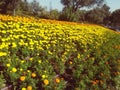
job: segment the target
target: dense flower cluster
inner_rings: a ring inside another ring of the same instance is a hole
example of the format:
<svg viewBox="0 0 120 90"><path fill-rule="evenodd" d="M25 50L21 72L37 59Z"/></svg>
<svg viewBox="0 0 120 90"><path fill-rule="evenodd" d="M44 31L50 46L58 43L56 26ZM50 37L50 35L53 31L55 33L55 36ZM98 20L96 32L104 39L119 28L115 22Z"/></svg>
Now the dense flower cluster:
<svg viewBox="0 0 120 90"><path fill-rule="evenodd" d="M120 34L100 26L87 24L82 24L66 22L48 20L40 19L36 19L31 17L27 18L23 17L16 17L0 15L0 71L4 76L6 80L6 84L13 85L14 90L71 90L75 90L76 88L79 90L87 90L88 87L91 90L106 90L113 82L116 85L117 80L120 75L119 67L120 59Z"/></svg>

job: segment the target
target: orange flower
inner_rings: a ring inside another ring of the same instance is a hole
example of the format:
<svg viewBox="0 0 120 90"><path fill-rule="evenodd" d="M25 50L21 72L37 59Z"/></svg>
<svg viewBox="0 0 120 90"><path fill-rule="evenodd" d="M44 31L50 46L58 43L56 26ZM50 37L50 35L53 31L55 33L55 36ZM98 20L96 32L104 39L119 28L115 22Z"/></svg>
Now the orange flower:
<svg viewBox="0 0 120 90"><path fill-rule="evenodd" d="M72 60L71 62L70 60L69 64L73 64Z"/></svg>
<svg viewBox="0 0 120 90"><path fill-rule="evenodd" d="M32 73L32 76L33 78L37 76L36 75L35 73Z"/></svg>
<svg viewBox="0 0 120 90"><path fill-rule="evenodd" d="M43 81L45 85L48 85L49 83L50 82L46 79Z"/></svg>
<svg viewBox="0 0 120 90"><path fill-rule="evenodd" d="M32 86L28 86L27 89L28 90L32 90Z"/></svg>
<svg viewBox="0 0 120 90"><path fill-rule="evenodd" d="M56 83L60 83L60 79L58 78L56 78L55 81Z"/></svg>
<svg viewBox="0 0 120 90"><path fill-rule="evenodd" d="M20 79L21 81L25 81L25 76L21 76Z"/></svg>

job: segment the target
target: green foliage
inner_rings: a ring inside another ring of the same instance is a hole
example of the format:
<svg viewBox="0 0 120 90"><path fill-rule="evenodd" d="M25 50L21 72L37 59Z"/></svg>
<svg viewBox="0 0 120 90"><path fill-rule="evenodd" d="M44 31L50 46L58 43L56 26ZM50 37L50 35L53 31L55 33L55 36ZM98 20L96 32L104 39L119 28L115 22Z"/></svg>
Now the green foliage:
<svg viewBox="0 0 120 90"><path fill-rule="evenodd" d="M110 13L109 9L111 9L105 4L101 7L97 7L87 12L85 16L85 20L91 23L97 23L98 24L107 23L106 19L109 17Z"/></svg>
<svg viewBox="0 0 120 90"><path fill-rule="evenodd" d="M120 20L119 22L120 16L120 9L116 9L118 10L113 11L111 15L110 14L110 18L111 24L116 25L120 25Z"/></svg>
<svg viewBox="0 0 120 90"><path fill-rule="evenodd" d="M79 20L79 14L80 16L79 11L74 12L73 14L72 9L71 7L67 7L65 8L64 9L61 14L59 18L60 20L69 21L78 22Z"/></svg>
<svg viewBox="0 0 120 90"><path fill-rule="evenodd" d="M1 90L4 86L5 88L6 80L4 78L3 74L4 73L0 72L0 88Z"/></svg>
<svg viewBox="0 0 120 90"><path fill-rule="evenodd" d="M0 2L2 2L1 6L0 4L1 9L0 13L4 14L8 14L15 15L16 13L16 8L17 10L19 3L22 1L20 0L1 0Z"/></svg>
<svg viewBox="0 0 120 90"><path fill-rule="evenodd" d="M52 10L50 10L49 14L50 12L50 19L57 20L59 19L60 14L58 10L56 9Z"/></svg>
<svg viewBox="0 0 120 90"><path fill-rule="evenodd" d="M102 4L104 1L105 0L61 0L61 2L64 6L68 8L69 7L71 7L73 12L77 11L79 8L85 7L89 7L93 6L97 4L98 5Z"/></svg>

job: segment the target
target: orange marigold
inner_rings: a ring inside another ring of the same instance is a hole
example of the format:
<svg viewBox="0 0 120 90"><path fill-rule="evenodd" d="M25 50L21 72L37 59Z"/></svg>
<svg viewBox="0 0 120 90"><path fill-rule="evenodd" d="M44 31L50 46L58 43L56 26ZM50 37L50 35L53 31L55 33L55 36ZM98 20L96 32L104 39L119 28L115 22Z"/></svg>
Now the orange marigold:
<svg viewBox="0 0 120 90"><path fill-rule="evenodd" d="M58 78L56 78L55 81L56 83L60 83L60 79Z"/></svg>
<svg viewBox="0 0 120 90"><path fill-rule="evenodd" d="M48 85L49 83L50 82L46 79L43 81L45 85Z"/></svg>
<svg viewBox="0 0 120 90"><path fill-rule="evenodd" d="M25 76L21 76L20 79L21 81L25 81Z"/></svg>
<svg viewBox="0 0 120 90"><path fill-rule="evenodd" d="M36 77L36 74L34 73L33 72L31 76L33 77Z"/></svg>
<svg viewBox="0 0 120 90"><path fill-rule="evenodd" d="M32 90L32 86L28 86L27 89L28 90Z"/></svg>

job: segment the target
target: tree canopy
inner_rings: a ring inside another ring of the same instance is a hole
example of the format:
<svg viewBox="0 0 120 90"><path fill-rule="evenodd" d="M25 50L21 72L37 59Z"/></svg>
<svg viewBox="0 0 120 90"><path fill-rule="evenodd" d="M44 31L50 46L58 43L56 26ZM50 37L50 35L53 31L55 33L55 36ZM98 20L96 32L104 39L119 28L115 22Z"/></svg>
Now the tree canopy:
<svg viewBox="0 0 120 90"><path fill-rule="evenodd" d="M111 24L118 25L120 26L120 9L116 9L118 10L113 11L111 15L110 14L110 18Z"/></svg>
<svg viewBox="0 0 120 90"><path fill-rule="evenodd" d="M8 11L12 11L12 14L15 15L15 10L18 6L21 1L22 0L1 0L0 3L0 13L5 14L9 13L8 12Z"/></svg>
<svg viewBox="0 0 120 90"><path fill-rule="evenodd" d="M61 0L61 3L66 7L71 7L73 12L77 11L79 8L86 7L90 7L95 5L99 5L103 3L105 1L103 0Z"/></svg>
<svg viewBox="0 0 120 90"><path fill-rule="evenodd" d="M86 21L93 23L101 24L105 22L107 21L105 21L110 14L109 8L110 10L109 5L108 7L105 3L102 7L97 7L87 12L85 17L86 19Z"/></svg>

